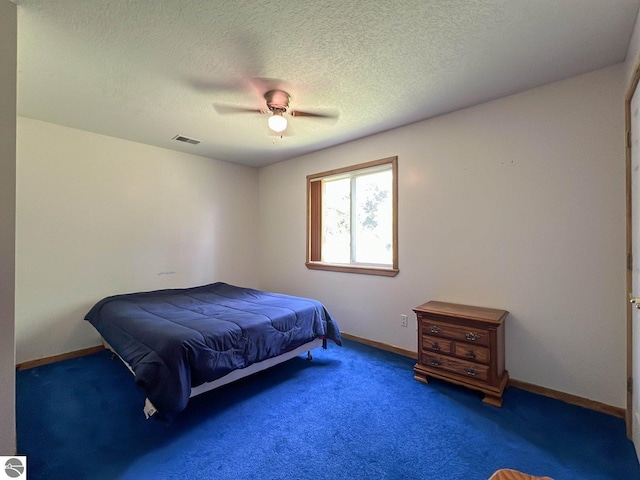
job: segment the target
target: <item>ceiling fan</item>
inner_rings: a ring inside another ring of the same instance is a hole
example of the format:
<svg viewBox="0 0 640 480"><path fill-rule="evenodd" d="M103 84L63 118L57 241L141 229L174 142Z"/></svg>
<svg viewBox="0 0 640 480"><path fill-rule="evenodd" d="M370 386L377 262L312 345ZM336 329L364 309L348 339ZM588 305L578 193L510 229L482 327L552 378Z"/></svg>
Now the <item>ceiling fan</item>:
<svg viewBox="0 0 640 480"><path fill-rule="evenodd" d="M295 110L289 110L290 95L286 91L275 88L265 92L263 96L266 102L266 109L256 109L226 105L214 104L214 107L218 113L224 114L233 113L256 113L265 114L270 113L271 115L268 119L268 125L271 130L277 134L281 134L286 130L288 122L284 114L286 113L294 117L336 118L337 114L317 113Z"/></svg>

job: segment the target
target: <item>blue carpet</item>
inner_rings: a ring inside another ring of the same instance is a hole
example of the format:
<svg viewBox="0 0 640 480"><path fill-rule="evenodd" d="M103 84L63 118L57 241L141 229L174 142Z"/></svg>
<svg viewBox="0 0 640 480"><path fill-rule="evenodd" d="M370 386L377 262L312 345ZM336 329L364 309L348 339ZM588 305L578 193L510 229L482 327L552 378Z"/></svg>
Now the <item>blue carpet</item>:
<svg viewBox="0 0 640 480"><path fill-rule="evenodd" d="M144 399L126 368L106 352L17 372L18 454L27 456L29 479L270 479L383 479L486 480L497 468L512 468L557 480L640 479L640 468L631 442L626 438L623 420L513 388L506 390L502 409L483 405L479 393L433 380L427 386L413 380L413 360L348 341L342 349L330 343L328 351L316 350L311 363L302 356L262 373L192 399L187 409L170 423L143 419L142 406Z"/></svg>

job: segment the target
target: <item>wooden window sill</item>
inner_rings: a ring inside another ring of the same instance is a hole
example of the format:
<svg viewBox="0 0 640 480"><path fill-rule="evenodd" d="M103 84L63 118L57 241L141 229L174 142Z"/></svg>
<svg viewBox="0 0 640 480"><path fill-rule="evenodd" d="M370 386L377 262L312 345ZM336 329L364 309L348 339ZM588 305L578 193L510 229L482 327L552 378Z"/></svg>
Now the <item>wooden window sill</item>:
<svg viewBox="0 0 640 480"><path fill-rule="evenodd" d="M399 269L380 267L370 266L348 265L319 262L306 262L306 266L310 269L351 273L372 275L387 276L391 277L395 276L399 273Z"/></svg>

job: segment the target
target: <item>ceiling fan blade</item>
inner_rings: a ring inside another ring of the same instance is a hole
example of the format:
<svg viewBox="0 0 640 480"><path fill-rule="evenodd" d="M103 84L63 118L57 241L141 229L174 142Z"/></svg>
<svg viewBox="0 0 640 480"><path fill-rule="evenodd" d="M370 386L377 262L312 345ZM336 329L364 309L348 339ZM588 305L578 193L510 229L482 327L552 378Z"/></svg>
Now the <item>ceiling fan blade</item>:
<svg viewBox="0 0 640 480"><path fill-rule="evenodd" d="M216 104L214 103L213 105L217 113L222 114L250 113L265 113L265 110L252 108L240 107L232 105Z"/></svg>
<svg viewBox="0 0 640 480"><path fill-rule="evenodd" d="M338 117L338 113L318 113L308 112L296 110L293 110L288 113L294 117L298 116L301 117L324 118L334 119Z"/></svg>
<svg viewBox="0 0 640 480"><path fill-rule="evenodd" d="M240 81L234 80L206 80L193 78L188 81L192 88L205 93L216 92L232 92L241 90L246 87Z"/></svg>

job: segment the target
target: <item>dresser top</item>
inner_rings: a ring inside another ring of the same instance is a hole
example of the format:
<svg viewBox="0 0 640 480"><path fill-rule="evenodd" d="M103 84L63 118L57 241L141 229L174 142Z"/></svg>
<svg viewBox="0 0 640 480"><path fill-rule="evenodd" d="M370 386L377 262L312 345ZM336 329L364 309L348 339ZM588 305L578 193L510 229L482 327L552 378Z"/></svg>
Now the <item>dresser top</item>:
<svg viewBox="0 0 640 480"><path fill-rule="evenodd" d="M420 312L443 315L460 318L480 320L486 322L498 324L502 323L507 316L509 312L505 310L464 305L435 301L430 301L414 309L416 313Z"/></svg>

